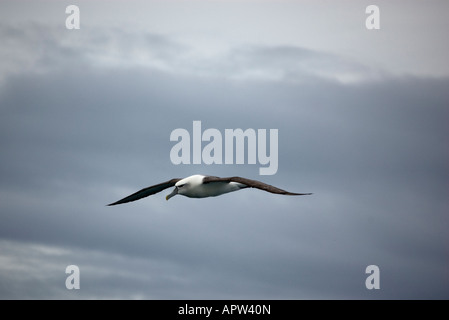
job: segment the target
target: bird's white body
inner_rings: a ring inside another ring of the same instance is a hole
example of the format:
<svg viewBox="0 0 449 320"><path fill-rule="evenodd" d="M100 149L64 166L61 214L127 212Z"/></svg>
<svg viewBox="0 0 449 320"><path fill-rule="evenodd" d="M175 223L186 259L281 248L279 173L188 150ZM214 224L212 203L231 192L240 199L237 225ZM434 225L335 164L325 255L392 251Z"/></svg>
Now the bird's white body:
<svg viewBox="0 0 449 320"><path fill-rule="evenodd" d="M167 197L168 199L176 194L183 195L192 198L201 198L218 196L227 193L239 190L247 186L240 183L234 182L222 182L207 184L203 184L204 175L193 175L183 179L179 181L175 184L175 190Z"/></svg>

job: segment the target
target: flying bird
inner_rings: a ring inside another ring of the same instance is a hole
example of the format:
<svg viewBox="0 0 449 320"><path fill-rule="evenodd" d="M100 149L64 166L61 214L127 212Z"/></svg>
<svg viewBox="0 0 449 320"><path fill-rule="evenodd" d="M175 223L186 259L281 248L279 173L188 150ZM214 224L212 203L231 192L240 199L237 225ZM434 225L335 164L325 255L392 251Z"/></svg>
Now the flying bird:
<svg viewBox="0 0 449 320"><path fill-rule="evenodd" d="M313 193L295 193L286 191L259 181L240 177L232 177L222 178L213 176L193 175L182 179L175 178L143 189L132 194L122 199L107 205L110 206L135 201L140 199L157 193L174 186L174 190L166 196L166 201L178 194L191 198L201 198L218 196L227 193L247 188L255 188L276 194L289 195L310 195Z"/></svg>

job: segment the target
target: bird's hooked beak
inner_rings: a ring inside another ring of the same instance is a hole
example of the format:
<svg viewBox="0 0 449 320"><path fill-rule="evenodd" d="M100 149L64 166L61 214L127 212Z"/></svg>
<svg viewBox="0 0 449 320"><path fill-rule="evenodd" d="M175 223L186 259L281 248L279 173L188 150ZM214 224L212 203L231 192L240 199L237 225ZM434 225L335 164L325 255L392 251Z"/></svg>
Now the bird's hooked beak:
<svg viewBox="0 0 449 320"><path fill-rule="evenodd" d="M171 198L177 194L178 194L178 187L175 187L175 188L170 194L166 196L166 199L167 201Z"/></svg>

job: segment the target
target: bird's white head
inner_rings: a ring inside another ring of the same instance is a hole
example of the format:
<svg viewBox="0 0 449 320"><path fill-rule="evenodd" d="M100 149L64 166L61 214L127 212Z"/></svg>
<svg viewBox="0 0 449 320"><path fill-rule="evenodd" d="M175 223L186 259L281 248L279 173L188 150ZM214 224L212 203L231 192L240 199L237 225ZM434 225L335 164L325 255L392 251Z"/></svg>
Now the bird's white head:
<svg viewBox="0 0 449 320"><path fill-rule="evenodd" d="M193 175L188 177L187 177L177 182L174 189L170 194L166 196L166 200L168 200L174 196L178 194L182 195L189 196L192 191L196 188L201 185L204 177L203 175Z"/></svg>

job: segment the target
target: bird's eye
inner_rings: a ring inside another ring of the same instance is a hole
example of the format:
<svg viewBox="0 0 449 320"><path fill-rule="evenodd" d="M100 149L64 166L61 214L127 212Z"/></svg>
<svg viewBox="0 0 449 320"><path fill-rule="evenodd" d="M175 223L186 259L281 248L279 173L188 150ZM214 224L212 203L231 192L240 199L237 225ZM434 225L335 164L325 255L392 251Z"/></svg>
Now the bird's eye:
<svg viewBox="0 0 449 320"><path fill-rule="evenodd" d="M177 187L180 188L184 186L186 184L182 184Z"/></svg>

